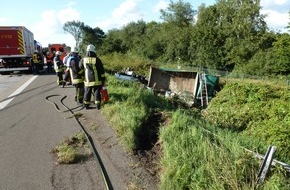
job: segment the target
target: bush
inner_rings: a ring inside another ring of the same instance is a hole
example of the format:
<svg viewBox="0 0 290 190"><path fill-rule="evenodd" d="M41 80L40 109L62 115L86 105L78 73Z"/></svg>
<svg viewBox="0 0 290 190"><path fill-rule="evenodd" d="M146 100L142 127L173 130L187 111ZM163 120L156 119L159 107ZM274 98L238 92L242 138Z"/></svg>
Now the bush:
<svg viewBox="0 0 290 190"><path fill-rule="evenodd" d="M259 83L237 82L232 83L230 82L224 86L223 90L219 92L215 98L211 101L207 110L206 118L210 121L222 127L229 128L236 131L242 132L242 134L256 138L267 144L277 146L279 151L277 155L284 161L290 161L290 144L285 142L290 142L290 137L289 133L290 129L290 109L289 104L290 98L289 91L285 87Z"/></svg>

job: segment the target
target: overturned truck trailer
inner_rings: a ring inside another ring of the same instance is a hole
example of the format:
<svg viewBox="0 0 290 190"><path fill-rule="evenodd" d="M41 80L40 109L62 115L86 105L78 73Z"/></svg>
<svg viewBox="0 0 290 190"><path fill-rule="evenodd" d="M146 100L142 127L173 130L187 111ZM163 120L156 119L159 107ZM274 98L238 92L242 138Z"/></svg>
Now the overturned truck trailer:
<svg viewBox="0 0 290 190"><path fill-rule="evenodd" d="M150 71L148 83L148 88L152 89L166 95L171 94L177 95L181 97L186 101L191 104L198 105L202 105L203 98L205 98L209 101L214 95L215 91L218 87L219 77L211 75L194 71L166 68L162 68L150 67Z"/></svg>

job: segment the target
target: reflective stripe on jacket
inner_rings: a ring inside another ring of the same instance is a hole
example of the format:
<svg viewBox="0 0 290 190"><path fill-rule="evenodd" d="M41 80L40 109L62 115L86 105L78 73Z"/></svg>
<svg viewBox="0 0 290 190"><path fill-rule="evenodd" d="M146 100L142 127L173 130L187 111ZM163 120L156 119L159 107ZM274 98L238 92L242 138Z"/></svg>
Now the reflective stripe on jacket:
<svg viewBox="0 0 290 190"><path fill-rule="evenodd" d="M35 63L39 63L40 61L39 62L37 53L34 53L33 56L33 62Z"/></svg>
<svg viewBox="0 0 290 190"><path fill-rule="evenodd" d="M79 66L79 62L78 58L74 57L70 57L68 60L70 61L69 64L70 73L72 84L78 84L84 82L84 70Z"/></svg>
<svg viewBox="0 0 290 190"><path fill-rule="evenodd" d="M60 56L55 56L57 57L54 57L53 63L54 61L54 66L55 72L63 72L63 63L59 57Z"/></svg>
<svg viewBox="0 0 290 190"><path fill-rule="evenodd" d="M83 63L85 71L85 82L84 80L85 86L95 86L102 85L102 83L105 79L105 75L104 70L102 63L100 59L96 57L87 57L83 58Z"/></svg>

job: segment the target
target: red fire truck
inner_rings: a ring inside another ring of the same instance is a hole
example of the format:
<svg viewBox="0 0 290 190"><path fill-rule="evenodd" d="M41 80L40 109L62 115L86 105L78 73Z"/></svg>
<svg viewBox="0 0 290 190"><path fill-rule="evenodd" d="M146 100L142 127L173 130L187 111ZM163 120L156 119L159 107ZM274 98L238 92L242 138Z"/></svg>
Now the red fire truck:
<svg viewBox="0 0 290 190"><path fill-rule="evenodd" d="M35 50L40 50L41 48L40 44L35 40L34 41L34 36L32 32L23 26L0 26L0 73L6 72L17 71L31 71L32 67L32 56Z"/></svg>

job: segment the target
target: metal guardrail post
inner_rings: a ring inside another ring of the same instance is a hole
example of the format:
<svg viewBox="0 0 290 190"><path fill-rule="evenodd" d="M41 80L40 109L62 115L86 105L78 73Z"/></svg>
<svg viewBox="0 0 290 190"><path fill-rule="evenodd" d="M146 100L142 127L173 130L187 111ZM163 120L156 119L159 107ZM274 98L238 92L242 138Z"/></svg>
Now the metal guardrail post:
<svg viewBox="0 0 290 190"><path fill-rule="evenodd" d="M264 159L262 163L259 171L257 183L260 184L262 184L263 183L268 171L269 170L272 163L275 152L277 148L274 146L269 146L265 156L264 155Z"/></svg>

